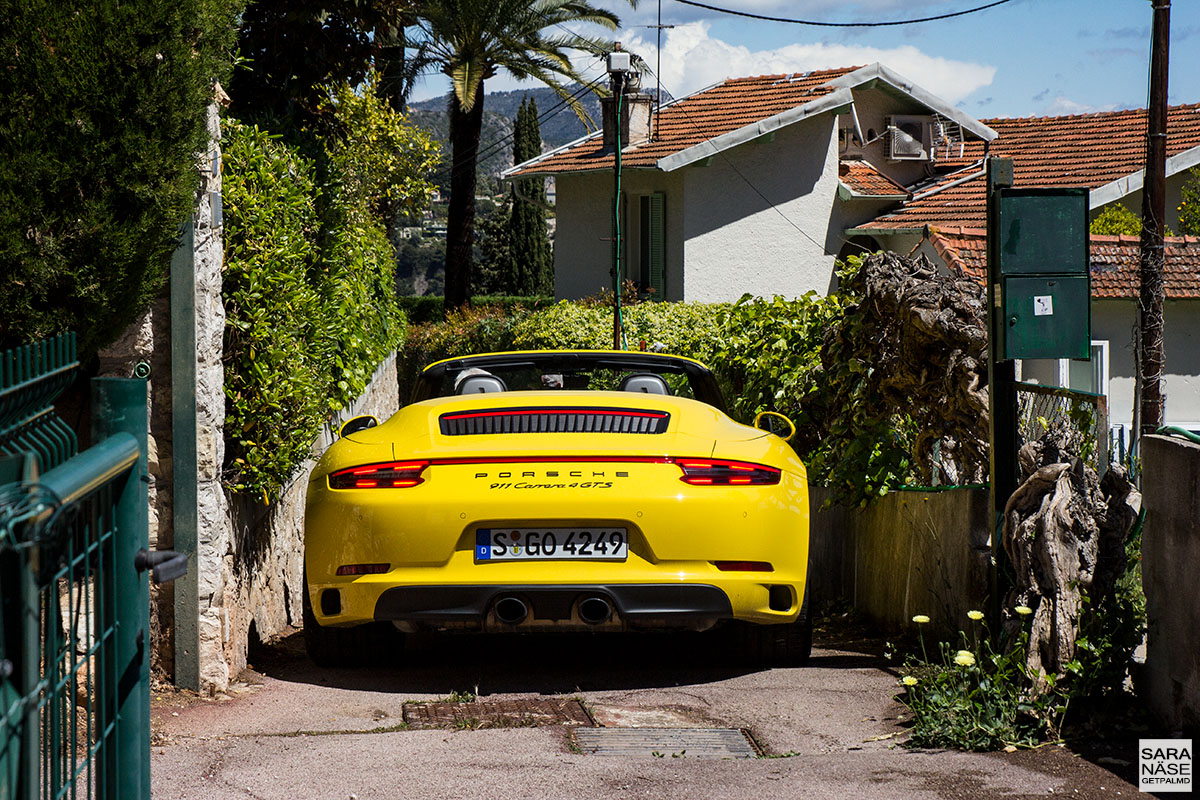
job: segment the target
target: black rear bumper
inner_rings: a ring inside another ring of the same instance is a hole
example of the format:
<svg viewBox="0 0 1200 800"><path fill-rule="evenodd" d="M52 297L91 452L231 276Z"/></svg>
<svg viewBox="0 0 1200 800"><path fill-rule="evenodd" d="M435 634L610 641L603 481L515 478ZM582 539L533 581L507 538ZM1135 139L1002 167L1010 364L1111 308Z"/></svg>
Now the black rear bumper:
<svg viewBox="0 0 1200 800"><path fill-rule="evenodd" d="M579 601L592 596L607 599L623 623L632 627L689 628L733 618L732 608L726 593L712 585L640 584L613 585L521 585L415 586L395 587L384 592L377 602L374 614L376 620L414 623L424 626L484 624L498 599L515 596L530 608L533 621L570 621Z"/></svg>

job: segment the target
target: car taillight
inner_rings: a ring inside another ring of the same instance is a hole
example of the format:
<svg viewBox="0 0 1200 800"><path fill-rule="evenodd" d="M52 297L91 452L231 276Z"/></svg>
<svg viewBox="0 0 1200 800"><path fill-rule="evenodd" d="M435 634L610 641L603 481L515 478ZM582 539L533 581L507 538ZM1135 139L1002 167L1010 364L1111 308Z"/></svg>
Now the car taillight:
<svg viewBox="0 0 1200 800"><path fill-rule="evenodd" d="M676 459L676 463L683 471L682 481L692 485L773 485L780 482L781 470L758 464L734 461L707 459Z"/></svg>
<svg viewBox="0 0 1200 800"><path fill-rule="evenodd" d="M329 474L329 484L332 489L405 488L415 486L423 482L422 473L429 465L429 461L409 461L407 462L391 462L363 465L340 470Z"/></svg>

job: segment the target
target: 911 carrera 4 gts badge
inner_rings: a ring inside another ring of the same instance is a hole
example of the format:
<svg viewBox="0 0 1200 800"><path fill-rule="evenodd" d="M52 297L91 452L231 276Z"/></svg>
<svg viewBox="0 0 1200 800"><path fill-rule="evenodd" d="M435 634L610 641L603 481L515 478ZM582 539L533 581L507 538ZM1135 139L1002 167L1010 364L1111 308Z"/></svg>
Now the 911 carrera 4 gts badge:
<svg viewBox="0 0 1200 800"><path fill-rule="evenodd" d="M478 479L494 479L488 489L604 489L613 487L615 479L629 478L629 471L587 470L547 470L540 475L534 471L513 472L509 471L495 473L477 472L474 477ZM559 479L545 482L536 479Z"/></svg>

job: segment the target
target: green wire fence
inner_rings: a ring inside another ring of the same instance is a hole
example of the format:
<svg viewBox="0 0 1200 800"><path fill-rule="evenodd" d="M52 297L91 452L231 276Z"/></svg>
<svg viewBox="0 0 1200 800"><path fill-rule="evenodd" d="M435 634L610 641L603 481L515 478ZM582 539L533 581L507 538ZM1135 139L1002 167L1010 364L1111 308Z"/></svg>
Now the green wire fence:
<svg viewBox="0 0 1200 800"><path fill-rule="evenodd" d="M79 454L74 433L55 415L53 402L73 381L76 364L74 336L68 335L0 354L0 778L0 800L32 800L44 798L149 798L149 569L164 581L187 566L182 556L148 552L147 451L147 390L145 380L108 378L92 380L93 447Z"/></svg>

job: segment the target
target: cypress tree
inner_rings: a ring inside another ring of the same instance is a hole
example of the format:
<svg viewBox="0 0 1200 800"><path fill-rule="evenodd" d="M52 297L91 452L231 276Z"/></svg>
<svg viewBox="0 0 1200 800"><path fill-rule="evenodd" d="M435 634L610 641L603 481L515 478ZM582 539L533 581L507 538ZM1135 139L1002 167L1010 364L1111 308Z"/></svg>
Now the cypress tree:
<svg viewBox="0 0 1200 800"><path fill-rule="evenodd" d="M510 193L511 211L508 228L509 234L510 284L512 293L519 295L548 295L553 293L553 265L546 223L546 194L544 177L533 177L516 180ZM541 154L541 141L536 102L530 98L522 101L516 117L513 154L515 163L521 163Z"/></svg>

